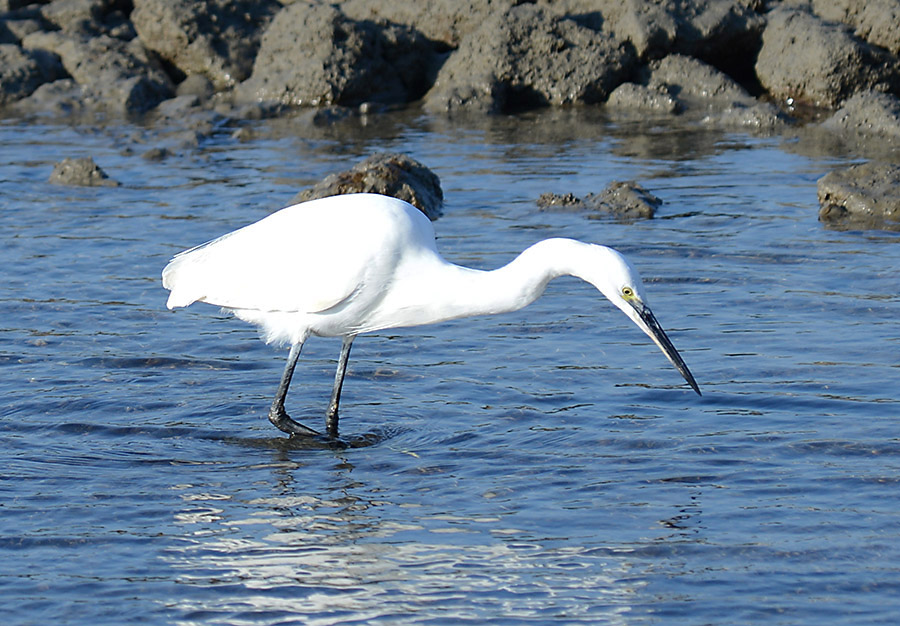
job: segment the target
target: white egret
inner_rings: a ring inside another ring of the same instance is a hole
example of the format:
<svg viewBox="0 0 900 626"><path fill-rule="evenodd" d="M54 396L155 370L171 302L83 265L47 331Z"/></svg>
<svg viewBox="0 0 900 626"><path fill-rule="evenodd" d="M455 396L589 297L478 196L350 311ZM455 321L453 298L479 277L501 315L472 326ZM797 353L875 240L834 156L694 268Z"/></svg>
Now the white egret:
<svg viewBox="0 0 900 626"><path fill-rule="evenodd" d="M348 194L309 201L282 209L257 222L175 256L162 272L163 286L171 291L166 305L171 309L201 302L217 305L262 328L267 342L291 345L288 361L268 415L271 423L290 435L319 435L316 431L288 417L284 403L301 347L311 335L344 338L326 418L326 434L337 437L340 394L353 339L361 333L434 323L457 318L519 310L540 297L551 279L570 274L591 283L653 340L698 395L700 391L692 375L646 304L640 277L627 260L612 248L561 238L548 239L532 245L506 266L488 272L451 264L439 255L431 222L418 210L402 200L374 194Z"/></svg>

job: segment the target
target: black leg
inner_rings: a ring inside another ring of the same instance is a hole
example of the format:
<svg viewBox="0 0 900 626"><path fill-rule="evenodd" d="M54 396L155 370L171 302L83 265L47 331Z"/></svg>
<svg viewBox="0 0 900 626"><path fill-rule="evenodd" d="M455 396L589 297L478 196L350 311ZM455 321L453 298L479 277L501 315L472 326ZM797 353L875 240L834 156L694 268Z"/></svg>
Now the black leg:
<svg viewBox="0 0 900 626"><path fill-rule="evenodd" d="M268 415L270 421L280 430L291 435L314 436L319 435L318 432L303 425L290 418L286 412L284 405L285 400L302 345L300 343L292 345L284 372Z"/></svg>
<svg viewBox="0 0 900 626"><path fill-rule="evenodd" d="M334 438L338 436L338 423L339 419L338 414L340 396L348 362L352 343L356 336L344 336L340 356L336 371L334 384L331 399L326 415L326 431L329 436Z"/></svg>

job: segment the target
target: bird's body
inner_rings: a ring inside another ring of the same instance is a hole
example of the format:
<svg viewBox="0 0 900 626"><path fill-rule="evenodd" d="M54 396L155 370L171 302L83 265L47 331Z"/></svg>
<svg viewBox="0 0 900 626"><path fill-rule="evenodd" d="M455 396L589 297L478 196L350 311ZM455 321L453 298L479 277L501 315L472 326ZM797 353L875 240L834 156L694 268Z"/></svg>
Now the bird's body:
<svg viewBox="0 0 900 626"><path fill-rule="evenodd" d="M310 335L344 337L344 344L328 418L328 434L337 435L337 404L350 345L356 335L388 328L423 325L468 316L518 310L541 296L548 282L559 275L573 275L590 282L638 324L658 344L699 394L695 381L644 304L639 277L626 259L612 249L569 239L549 239L534 244L506 266L492 271L475 270L446 262L437 251L432 225L420 211L399 199L373 194L350 194L319 199L285 208L255 223L176 256L163 270L163 285L171 292L166 306L176 308L200 301L226 308L240 318L261 327L268 342L292 345L291 356L269 418L281 429L296 435L316 432L288 419L283 403L300 348Z"/></svg>

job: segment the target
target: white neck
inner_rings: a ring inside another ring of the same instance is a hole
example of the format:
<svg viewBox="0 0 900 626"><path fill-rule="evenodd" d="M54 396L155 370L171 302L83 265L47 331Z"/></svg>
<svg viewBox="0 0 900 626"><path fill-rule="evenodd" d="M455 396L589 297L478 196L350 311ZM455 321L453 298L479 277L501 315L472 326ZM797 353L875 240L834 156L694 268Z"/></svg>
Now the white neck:
<svg viewBox="0 0 900 626"><path fill-rule="evenodd" d="M434 259L438 265L427 268L412 268L404 281L403 288L390 296L392 303L383 309L392 311L392 322L385 326L372 319L373 325L381 328L427 324L463 317L502 313L521 309L540 297L551 280L562 275L573 275L596 284L595 276L585 268L594 266L598 247L569 239L549 239L533 244L508 264L496 270L482 271L451 264L439 258Z"/></svg>

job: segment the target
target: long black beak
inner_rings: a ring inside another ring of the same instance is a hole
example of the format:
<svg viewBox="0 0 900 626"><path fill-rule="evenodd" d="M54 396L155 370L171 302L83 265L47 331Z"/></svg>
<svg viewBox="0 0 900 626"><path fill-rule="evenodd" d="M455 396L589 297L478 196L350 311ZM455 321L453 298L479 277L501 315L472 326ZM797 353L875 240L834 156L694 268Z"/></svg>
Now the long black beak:
<svg viewBox="0 0 900 626"><path fill-rule="evenodd" d="M645 331L656 344L698 395L702 395L696 381L680 355L669 339L650 309L643 303L636 300L630 302L646 326Z"/></svg>

